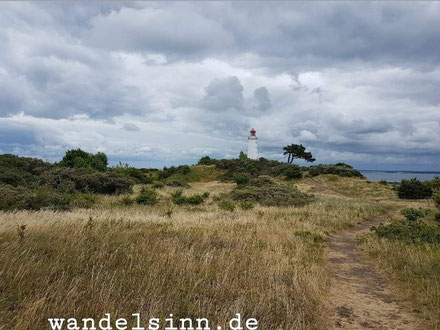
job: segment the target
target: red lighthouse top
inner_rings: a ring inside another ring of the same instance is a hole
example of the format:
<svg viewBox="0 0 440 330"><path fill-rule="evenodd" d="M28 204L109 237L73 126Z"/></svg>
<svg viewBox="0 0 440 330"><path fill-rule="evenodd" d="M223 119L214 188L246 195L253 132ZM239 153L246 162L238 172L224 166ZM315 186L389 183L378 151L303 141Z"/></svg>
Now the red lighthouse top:
<svg viewBox="0 0 440 330"><path fill-rule="evenodd" d="M250 131L251 134L255 134L256 132L256 131L253 127Z"/></svg>

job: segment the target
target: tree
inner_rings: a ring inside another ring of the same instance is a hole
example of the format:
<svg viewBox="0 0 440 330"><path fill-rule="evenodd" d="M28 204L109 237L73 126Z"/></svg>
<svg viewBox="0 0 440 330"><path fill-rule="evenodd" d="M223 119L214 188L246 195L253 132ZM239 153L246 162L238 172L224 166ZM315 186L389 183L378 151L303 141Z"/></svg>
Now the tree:
<svg viewBox="0 0 440 330"><path fill-rule="evenodd" d="M303 159L307 161L308 162L314 162L316 159L312 156L311 152L306 152L306 146L305 148L302 144L298 145L296 144L292 144L287 146L286 145L283 149L284 151L283 155L288 155L288 160L286 161L290 164L292 164L295 158L296 159Z"/></svg>
<svg viewBox="0 0 440 330"><path fill-rule="evenodd" d="M71 149L73 150L68 150L63 158L59 163L59 165L64 167L79 168L91 168L95 170L103 172L107 169L108 161L107 157L104 153L100 152L96 154L92 154L84 151L80 149Z"/></svg>
<svg viewBox="0 0 440 330"><path fill-rule="evenodd" d="M247 160L248 158L248 156L242 151L240 151L239 156L239 160Z"/></svg>

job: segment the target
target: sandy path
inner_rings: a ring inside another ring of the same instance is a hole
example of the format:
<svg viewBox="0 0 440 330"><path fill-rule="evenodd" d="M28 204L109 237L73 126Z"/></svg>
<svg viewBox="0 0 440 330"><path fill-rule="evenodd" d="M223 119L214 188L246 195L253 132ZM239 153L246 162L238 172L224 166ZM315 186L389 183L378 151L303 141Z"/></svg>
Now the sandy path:
<svg viewBox="0 0 440 330"><path fill-rule="evenodd" d="M327 242L327 253L329 264L329 269L332 273L332 284L327 311L328 328L333 329L421 329L425 328L416 317L409 312L409 308L393 296L383 277L373 270L373 266L362 255L361 251L355 243L355 235L369 230L371 226L386 221L387 214L361 224L349 230L331 236Z"/></svg>

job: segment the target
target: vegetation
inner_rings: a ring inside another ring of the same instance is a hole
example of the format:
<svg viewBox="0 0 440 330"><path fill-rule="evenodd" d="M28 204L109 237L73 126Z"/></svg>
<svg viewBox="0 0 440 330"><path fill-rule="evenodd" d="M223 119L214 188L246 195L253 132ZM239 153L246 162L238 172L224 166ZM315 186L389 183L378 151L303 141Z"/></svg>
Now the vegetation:
<svg viewBox="0 0 440 330"><path fill-rule="evenodd" d="M196 194L188 196L184 196L182 190L176 190L171 194L173 202L178 205L197 205L202 204L209 195L205 194Z"/></svg>
<svg viewBox="0 0 440 330"><path fill-rule="evenodd" d="M308 167L308 173L312 176L316 176L326 174L332 174L344 177L358 177L362 178L364 177L360 172L356 170L351 166L347 164L341 163L337 163L339 164L331 165L322 165L312 166Z"/></svg>
<svg viewBox="0 0 440 330"><path fill-rule="evenodd" d="M309 203L313 200L312 196L303 193L293 186L279 183L269 176L259 176L259 177L251 180L249 184L241 187L239 186L231 192L231 199L238 201L246 201L258 203L265 206L303 206Z"/></svg>
<svg viewBox="0 0 440 330"><path fill-rule="evenodd" d="M136 199L137 204L146 205L155 205L158 201L158 196L155 190L149 188L143 187L140 192Z"/></svg>
<svg viewBox="0 0 440 330"><path fill-rule="evenodd" d="M257 318L262 329L315 329L328 327L322 312L331 281L324 255L325 239L329 233L345 229L384 212L392 206L406 209L389 223L378 226L362 240L363 247L382 269L395 279L408 297L432 322L434 328L440 325L439 228L431 200L398 200L391 186L367 181L347 164L321 165L306 168L264 159L253 161L242 155L237 159L217 161L204 156L196 166L167 168L160 171L134 169L124 164L102 170L87 166L62 166L34 159L6 155L0 156L0 210L0 259L0 324L7 329L47 329L47 318L55 316L100 317L105 313L128 318L136 310L163 318L172 313L177 317L206 317L214 324L226 328L225 322L236 313ZM440 206L436 180L429 184L434 202ZM159 184L162 189L152 189Z"/></svg>
<svg viewBox="0 0 440 330"><path fill-rule="evenodd" d="M402 180L400 184L397 189L398 194L399 198L404 199L423 199L428 198L432 196L432 190L429 184L425 182L420 181L415 178L409 180Z"/></svg>
<svg viewBox="0 0 440 330"><path fill-rule="evenodd" d="M101 172L107 170L108 161L107 157L104 153L100 152L93 154L84 151L80 149L71 149L73 150L68 150L63 158L59 163L60 166L74 168L90 168Z"/></svg>
<svg viewBox="0 0 440 330"><path fill-rule="evenodd" d="M289 167L284 171L284 174L287 180L300 179L302 178L302 170L300 166L296 165L293 165Z"/></svg>
<svg viewBox="0 0 440 330"><path fill-rule="evenodd" d="M298 145L296 144L293 144L286 146L283 148L284 152L283 154L288 156L288 158L287 163L292 164L295 158L296 159L303 159L307 161L308 162L314 162L316 159L312 156L311 152L306 152L306 146L305 148L302 144Z"/></svg>
<svg viewBox="0 0 440 330"><path fill-rule="evenodd" d="M106 312L115 317L129 317L133 311L143 311L147 314L163 318L172 313L177 317L205 316L214 324L227 328L226 321L236 313L257 318L262 329L325 328L325 322L322 318L322 308L330 281L329 275L324 266L323 243L312 238L314 234L325 237L326 233L348 227L383 211L381 206L365 200L340 198L316 197L315 202L301 208L268 207L257 205L252 209L246 210L235 208L234 212L225 211L205 202L196 207L170 207L167 190L173 188L166 187L156 192L160 197L155 205L149 206L147 213L143 206L136 203L128 207L112 202L122 197L100 196L97 208L62 213L49 210L34 212L25 211L0 213L0 293L0 324L7 329L46 329L48 317L71 315L78 317L100 317ZM209 191L214 195L230 191L236 184L216 182L193 183L185 192L190 196ZM294 233L309 231L312 235ZM23 224L26 229L17 231Z"/></svg>

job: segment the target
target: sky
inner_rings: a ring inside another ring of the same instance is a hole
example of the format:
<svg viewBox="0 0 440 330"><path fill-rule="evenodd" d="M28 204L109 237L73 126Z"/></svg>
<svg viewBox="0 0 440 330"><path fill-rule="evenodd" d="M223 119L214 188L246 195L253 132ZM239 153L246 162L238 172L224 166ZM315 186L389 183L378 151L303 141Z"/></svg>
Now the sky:
<svg viewBox="0 0 440 330"><path fill-rule="evenodd" d="M247 137L251 127L255 127L259 141L259 155L270 159L287 160L282 154L282 146L299 142L312 152L318 163L346 162L362 169L440 170L440 2L245 2L33 2L0 2L0 152L59 161L67 149L81 148L90 152L104 151L113 165L120 161L139 167L156 167L196 163L200 157L230 158L247 149Z"/></svg>

